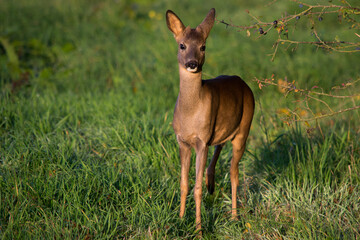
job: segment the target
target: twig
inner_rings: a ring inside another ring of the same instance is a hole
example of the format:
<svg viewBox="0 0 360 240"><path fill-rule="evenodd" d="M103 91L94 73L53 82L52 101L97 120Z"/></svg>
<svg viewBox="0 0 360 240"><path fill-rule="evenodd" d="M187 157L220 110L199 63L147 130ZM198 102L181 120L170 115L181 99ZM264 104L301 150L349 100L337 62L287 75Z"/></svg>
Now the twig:
<svg viewBox="0 0 360 240"><path fill-rule="evenodd" d="M268 79L260 80L256 78L253 80L258 83L260 88L267 85L278 86L287 91L286 94L293 92L298 93L304 96L304 100L303 101L305 106L305 110L311 113L313 117L304 119L301 115L297 113L297 109L293 110L287 109L288 113L286 113L287 117L285 122L289 124L289 122L293 121L298 122L306 122L320 119L332 116L343 113L349 111L355 110L360 108L360 106L354 103L355 98L360 98L360 94L352 95L335 95L330 93L316 92L314 91L301 89L296 87L294 82L291 83L286 81L285 84L279 84L274 82L274 78L272 75L272 79ZM354 105L354 107L344 109L336 111L333 110L327 102L319 98L312 96L314 95L328 97L339 99L351 99ZM316 101L326 106L326 107L331 113L319 115L313 112L309 105L309 98ZM355 81L351 83L348 83L341 89L345 89L349 86L354 86L355 83L360 81L360 78ZM291 119L291 115L296 117Z"/></svg>
<svg viewBox="0 0 360 240"><path fill-rule="evenodd" d="M302 118L294 120L295 122L299 122L312 121L328 117L332 116L346 112L358 109L360 109L360 104L359 106L355 106L350 108L345 109L330 113L331 114L326 114L318 116L313 117L315 118L301 119Z"/></svg>
<svg viewBox="0 0 360 240"><path fill-rule="evenodd" d="M298 20L300 16L308 16L319 15L319 22L324 14L343 14L343 17L356 24L355 27L360 28L360 24L350 17L351 13L355 15L360 14L360 8L351 6L348 2L342 1L343 5L337 5L333 4L325 5L321 4L313 5L296 0L290 0L297 3L302 7L304 6L307 8L297 14L287 15L272 22L264 22L259 18L250 13L250 11L246 10L249 16L257 22L255 24L247 26L240 26L225 22L226 21L216 19L217 22L224 24L228 27L238 28L238 31L247 31L250 29L259 29L260 34L257 38L266 35L270 30L277 29L279 36L274 45L274 51L271 55L271 60L273 61L277 52L279 43L286 43L299 45L300 44L306 44L315 45L318 47L329 50L344 53L351 53L360 52L360 42L338 41L324 41L319 35L315 27L316 24L313 18L309 17L313 34L316 36L317 41L300 41L285 39L281 38L281 32L286 29L286 37L287 35L288 27L292 20ZM359 38L360 34L355 33Z"/></svg>
<svg viewBox="0 0 360 240"><path fill-rule="evenodd" d="M335 98L339 98L343 99L348 98L353 98L360 97L360 94L350 95L333 95L333 94L317 92L303 89L296 88L297 92L304 93L305 93L308 95L312 94L317 95L325 96ZM285 85L281 85L276 83L272 81L266 80L268 79L262 80L258 80L260 79L256 78L253 80L259 83L263 83L269 85L278 86L284 88L288 90L293 90L293 86ZM360 79L357 80L352 83L354 83L360 81Z"/></svg>

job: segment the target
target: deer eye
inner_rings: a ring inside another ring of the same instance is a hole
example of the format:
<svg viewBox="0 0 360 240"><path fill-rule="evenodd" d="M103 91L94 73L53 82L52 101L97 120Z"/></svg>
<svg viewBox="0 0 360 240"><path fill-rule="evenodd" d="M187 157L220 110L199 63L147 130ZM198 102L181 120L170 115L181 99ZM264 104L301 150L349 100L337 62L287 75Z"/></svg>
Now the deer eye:
<svg viewBox="0 0 360 240"><path fill-rule="evenodd" d="M206 47L205 45L200 47L200 51L205 51Z"/></svg>
<svg viewBox="0 0 360 240"><path fill-rule="evenodd" d="M187 47L183 44L180 44L179 46L181 50L185 50L186 48Z"/></svg>

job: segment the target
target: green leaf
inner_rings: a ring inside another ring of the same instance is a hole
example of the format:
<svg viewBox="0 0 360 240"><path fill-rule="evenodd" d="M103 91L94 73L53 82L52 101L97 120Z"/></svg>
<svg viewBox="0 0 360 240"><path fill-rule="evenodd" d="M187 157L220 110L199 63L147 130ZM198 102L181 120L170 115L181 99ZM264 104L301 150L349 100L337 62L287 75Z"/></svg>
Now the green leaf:
<svg viewBox="0 0 360 240"><path fill-rule="evenodd" d="M9 42L8 39L0 37L0 42L4 48L8 57L9 62L13 65L19 66L19 61L14 48Z"/></svg>
<svg viewBox="0 0 360 240"><path fill-rule="evenodd" d="M8 60L8 62L7 66L10 73L12 79L17 79L19 76L21 72L19 65L19 62L17 54L16 54L14 46L10 43L9 43L8 39L0 37L0 42L4 49L5 49Z"/></svg>

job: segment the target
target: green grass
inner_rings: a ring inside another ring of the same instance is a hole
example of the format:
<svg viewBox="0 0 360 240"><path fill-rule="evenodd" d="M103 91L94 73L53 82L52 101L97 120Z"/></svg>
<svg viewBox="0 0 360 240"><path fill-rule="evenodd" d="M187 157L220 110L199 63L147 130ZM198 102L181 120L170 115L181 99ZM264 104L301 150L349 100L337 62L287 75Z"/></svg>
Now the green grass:
<svg viewBox="0 0 360 240"><path fill-rule="evenodd" d="M67 1L9 1L2 1L0 12L0 37L7 40L10 46L0 48L0 239L52 239L187 239L195 237L195 206L191 190L188 198L185 219L179 219L180 182L180 165L176 140L171 126L173 109L178 90L178 72L176 60L176 44L166 25L164 16L167 9L172 9L188 24L194 26L200 22L211 7L216 7L218 18L241 24L253 22L243 10L248 9L272 21L276 13L297 7L288 2L278 3L276 11L260 0L249 3L209 1L205 7L202 2L184 1ZM274 62L269 61L274 36L256 40L217 23L209 36L204 71L205 78L223 74L239 74L248 82L256 96L256 112L246 152L239 167L240 183L238 199L240 216L238 222L230 219L231 198L229 171L232 146L225 146L216 168L216 188L213 197L204 190L202 210L204 239L360 239L360 144L359 111L353 111L316 123L310 123L313 131L304 124L286 126L276 110L287 107L295 108L299 96L291 95L285 98L276 88L270 87L260 90L253 78L269 77L274 73L279 78L295 80L303 89L318 85L327 90L336 85L358 79L360 70L358 54L329 53L303 46L295 52L281 48ZM18 59L18 65L9 59L9 51L15 53ZM195 166L190 170L190 185L194 186ZM344 102L332 100L333 106L345 107ZM321 111L322 104L312 104L315 111ZM327 31L335 31L337 26L327 25ZM359 105L359 99L354 99L350 106ZM153 18L148 17L151 10L158 14ZM308 30L302 29L300 33L309 34ZM355 85L350 91L359 92Z"/></svg>

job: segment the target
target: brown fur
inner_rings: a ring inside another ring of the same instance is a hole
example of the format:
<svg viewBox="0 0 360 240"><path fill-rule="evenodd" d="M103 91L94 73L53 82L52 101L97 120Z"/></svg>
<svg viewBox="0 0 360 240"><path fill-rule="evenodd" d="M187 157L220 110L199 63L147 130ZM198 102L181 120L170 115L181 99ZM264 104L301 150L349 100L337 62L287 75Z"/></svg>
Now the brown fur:
<svg viewBox="0 0 360 240"><path fill-rule="evenodd" d="M216 145L215 152L207 170L206 183L209 192L214 193L214 182L215 166L223 145L228 141L232 141L233 149L233 156L231 162L230 174L232 190L232 215L235 219L237 215L236 210L237 206L236 197L238 182L238 164L245 150L246 140L248 136L253 116L255 103L252 91L239 76L220 76L214 79L202 80L202 66L205 60L205 44L215 19L215 9L211 9L207 16L199 26L194 29L184 26L180 19L169 9L166 14L168 28L172 31L179 46L178 57L180 81L180 89L174 112L173 126L179 145L181 164L181 192L180 217L184 217L186 198L188 191L188 176L190 164L191 148L195 148L196 156L196 181L194 191L194 195L196 207L196 224L197 230L201 231L201 215L200 211L202 192L202 183L209 146Z"/></svg>

